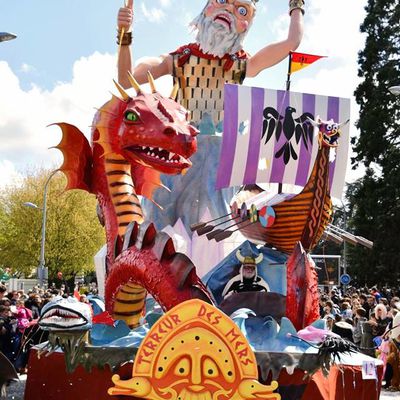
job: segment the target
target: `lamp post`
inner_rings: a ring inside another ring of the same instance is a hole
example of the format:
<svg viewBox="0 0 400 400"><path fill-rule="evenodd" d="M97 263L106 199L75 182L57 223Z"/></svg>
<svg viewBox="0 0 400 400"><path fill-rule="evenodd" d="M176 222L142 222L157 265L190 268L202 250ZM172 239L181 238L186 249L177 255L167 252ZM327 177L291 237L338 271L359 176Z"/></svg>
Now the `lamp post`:
<svg viewBox="0 0 400 400"><path fill-rule="evenodd" d="M18 37L14 34L6 32L0 32L0 42L9 41L17 38Z"/></svg>
<svg viewBox="0 0 400 400"><path fill-rule="evenodd" d="M41 208L36 205L36 204L29 202L24 203L25 206L42 210L42 225L41 232L42 230L41 240L40 255L40 259L38 269L39 284L42 288L44 283L45 261L45 243L46 229L47 207L47 190L49 183L51 179L59 170L54 170L47 179L44 186L43 201L43 207Z"/></svg>
<svg viewBox="0 0 400 400"><path fill-rule="evenodd" d="M347 274L347 260L346 256L347 250L347 243L345 239L344 243L343 254L343 270L344 274ZM347 231L347 217L346 208L345 204L341 200L342 205L344 220L344 230Z"/></svg>

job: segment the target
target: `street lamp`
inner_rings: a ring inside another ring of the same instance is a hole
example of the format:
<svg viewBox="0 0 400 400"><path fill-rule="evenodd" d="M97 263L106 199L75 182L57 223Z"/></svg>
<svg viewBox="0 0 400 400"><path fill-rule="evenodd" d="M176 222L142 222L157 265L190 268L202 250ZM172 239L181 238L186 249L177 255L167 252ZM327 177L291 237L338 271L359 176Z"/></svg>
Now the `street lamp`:
<svg viewBox="0 0 400 400"><path fill-rule="evenodd" d="M0 32L0 42L9 41L17 38L18 37L14 34L6 32Z"/></svg>
<svg viewBox="0 0 400 400"><path fill-rule="evenodd" d="M43 287L44 282L45 262L45 245L46 227L47 205L47 190L49 183L51 179L59 170L54 170L47 179L44 186L43 201L43 206L42 208L33 203L29 202L24 203L25 206L33 208L42 210L42 227L41 231L42 231L41 241L40 254L40 258L38 270L39 282L40 287Z"/></svg>

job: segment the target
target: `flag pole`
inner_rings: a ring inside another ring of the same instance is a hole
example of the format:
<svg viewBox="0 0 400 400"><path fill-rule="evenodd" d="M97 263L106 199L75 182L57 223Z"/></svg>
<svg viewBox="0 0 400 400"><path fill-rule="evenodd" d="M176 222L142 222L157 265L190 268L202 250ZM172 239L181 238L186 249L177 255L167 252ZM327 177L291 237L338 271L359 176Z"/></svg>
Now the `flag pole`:
<svg viewBox="0 0 400 400"><path fill-rule="evenodd" d="M291 71L292 57L292 53L290 50L289 55L289 60L288 69L286 85L286 91L290 91L291 81Z"/></svg>
<svg viewBox="0 0 400 400"><path fill-rule="evenodd" d="M290 50L289 55L289 59L287 76L286 87L286 91L290 91L291 81L291 71L292 57L292 53ZM278 183L278 194L282 193L283 191L283 185L282 183Z"/></svg>

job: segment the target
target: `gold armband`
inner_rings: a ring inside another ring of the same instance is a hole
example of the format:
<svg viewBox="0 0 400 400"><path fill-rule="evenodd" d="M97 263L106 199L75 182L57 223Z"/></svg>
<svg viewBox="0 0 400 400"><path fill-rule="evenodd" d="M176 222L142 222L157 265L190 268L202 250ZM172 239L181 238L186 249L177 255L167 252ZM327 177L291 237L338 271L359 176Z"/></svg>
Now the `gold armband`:
<svg viewBox="0 0 400 400"><path fill-rule="evenodd" d="M119 29L117 32L117 43L118 45L127 46L131 45L132 41L132 32L124 32L124 33L121 37L121 32Z"/></svg>
<svg viewBox="0 0 400 400"><path fill-rule="evenodd" d="M305 4L304 0L290 0L289 3L289 14L290 16L293 10L297 9L301 10L301 11L304 16L305 12L304 6Z"/></svg>

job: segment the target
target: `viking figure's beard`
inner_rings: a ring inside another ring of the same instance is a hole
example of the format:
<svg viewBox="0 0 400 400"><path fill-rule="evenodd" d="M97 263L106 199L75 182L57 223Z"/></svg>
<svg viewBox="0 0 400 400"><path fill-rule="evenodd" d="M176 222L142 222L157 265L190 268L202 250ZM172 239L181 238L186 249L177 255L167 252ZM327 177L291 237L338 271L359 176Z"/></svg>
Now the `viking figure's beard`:
<svg viewBox="0 0 400 400"><path fill-rule="evenodd" d="M199 44L201 50L205 53L220 57L222 57L226 54L234 54L242 49L244 39L248 31L239 34L236 29L236 17L226 11L222 13L228 15L230 20L231 20L230 29L214 20L215 16L223 12L220 11L209 17L205 16L204 10L191 24L197 32L196 40Z"/></svg>

